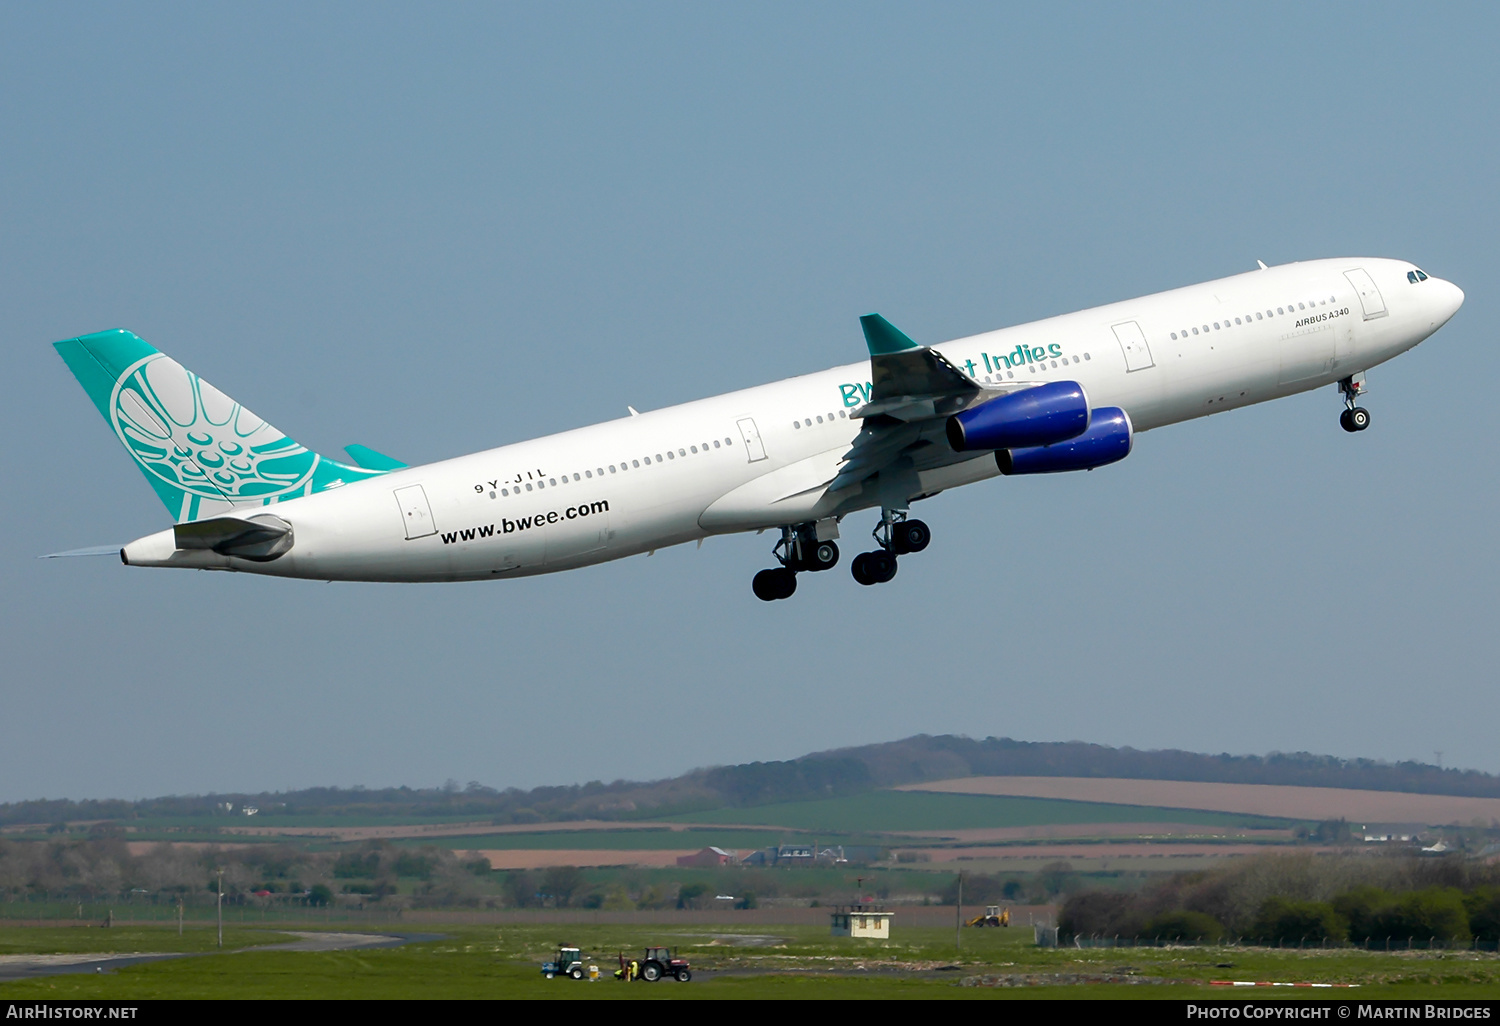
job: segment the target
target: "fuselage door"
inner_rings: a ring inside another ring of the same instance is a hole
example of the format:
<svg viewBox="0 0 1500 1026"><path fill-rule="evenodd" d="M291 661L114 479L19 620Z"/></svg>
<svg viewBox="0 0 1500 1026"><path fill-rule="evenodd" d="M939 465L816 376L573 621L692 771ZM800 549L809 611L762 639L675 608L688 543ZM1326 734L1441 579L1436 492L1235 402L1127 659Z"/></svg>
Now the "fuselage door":
<svg viewBox="0 0 1500 1026"><path fill-rule="evenodd" d="M1150 368L1154 366L1154 361L1144 334L1138 323L1132 320L1111 326L1125 357L1127 372Z"/></svg>
<svg viewBox="0 0 1500 1026"><path fill-rule="evenodd" d="M434 534L437 530L427 497L422 485L412 485L394 490L394 494L402 515L405 531L405 535L408 540L424 537Z"/></svg>
<svg viewBox="0 0 1500 1026"><path fill-rule="evenodd" d="M760 435L753 418L746 417L738 420L737 424L743 439L748 455L748 461L752 463L766 459L767 455Z"/></svg>
<svg viewBox="0 0 1500 1026"><path fill-rule="evenodd" d="M1382 296L1370 275L1361 267L1343 273L1357 291L1363 310L1363 320L1369 320L1385 316L1388 312Z"/></svg>

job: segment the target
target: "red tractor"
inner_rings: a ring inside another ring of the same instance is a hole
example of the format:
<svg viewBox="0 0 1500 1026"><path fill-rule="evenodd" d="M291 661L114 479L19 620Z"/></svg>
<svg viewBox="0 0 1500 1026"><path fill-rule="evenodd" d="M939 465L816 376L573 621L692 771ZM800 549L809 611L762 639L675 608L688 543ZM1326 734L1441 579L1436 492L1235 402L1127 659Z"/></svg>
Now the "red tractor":
<svg viewBox="0 0 1500 1026"><path fill-rule="evenodd" d="M642 980L654 982L666 977L671 977L686 984L691 978L690 964L685 960L673 957L670 949L663 947L647 947L641 959L626 960L622 952L619 956L620 968L614 974L615 978L623 980Z"/></svg>

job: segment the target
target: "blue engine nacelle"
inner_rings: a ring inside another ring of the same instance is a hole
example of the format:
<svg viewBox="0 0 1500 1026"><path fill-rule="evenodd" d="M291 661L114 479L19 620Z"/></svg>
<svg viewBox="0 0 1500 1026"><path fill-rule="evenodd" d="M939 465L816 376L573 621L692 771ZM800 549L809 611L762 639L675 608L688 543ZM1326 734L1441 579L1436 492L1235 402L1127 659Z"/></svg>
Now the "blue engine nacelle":
<svg viewBox="0 0 1500 1026"><path fill-rule="evenodd" d="M1002 474L1011 475L1046 473L1091 469L1119 461L1130 453L1133 442L1133 429L1127 413L1117 406L1094 409L1088 429L1076 437L1047 446L1001 450L996 453L996 461Z"/></svg>
<svg viewBox="0 0 1500 1026"><path fill-rule="evenodd" d="M947 423L947 437L955 451L1026 448L1051 445L1083 434L1090 426L1090 410L1082 384L1072 381L1058 381L1028 388L999 397L950 417Z"/></svg>

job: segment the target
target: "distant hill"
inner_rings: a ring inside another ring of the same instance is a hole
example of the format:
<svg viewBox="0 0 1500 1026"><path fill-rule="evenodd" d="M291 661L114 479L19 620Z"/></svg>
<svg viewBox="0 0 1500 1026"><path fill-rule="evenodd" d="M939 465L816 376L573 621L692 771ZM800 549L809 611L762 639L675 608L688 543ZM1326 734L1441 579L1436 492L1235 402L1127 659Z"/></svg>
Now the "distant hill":
<svg viewBox="0 0 1500 1026"><path fill-rule="evenodd" d="M245 821L236 815L246 805L256 806L264 817L395 817L487 820L503 824L595 818L629 820L727 808L853 795L882 787L969 776L1064 776L1314 786L1476 797L1500 797L1500 776L1412 762L1392 763L1298 753L1261 756L1210 755L1173 750L1144 751L1076 742L1026 742L1003 738L917 735L903 740L815 753L796 759L699 769L672 779L646 783L621 781L500 791L474 782L462 787L453 781L442 788L316 788L280 793L178 796L141 800L40 800L0 804L0 826L103 820L126 823L132 820L222 817L225 823Z"/></svg>

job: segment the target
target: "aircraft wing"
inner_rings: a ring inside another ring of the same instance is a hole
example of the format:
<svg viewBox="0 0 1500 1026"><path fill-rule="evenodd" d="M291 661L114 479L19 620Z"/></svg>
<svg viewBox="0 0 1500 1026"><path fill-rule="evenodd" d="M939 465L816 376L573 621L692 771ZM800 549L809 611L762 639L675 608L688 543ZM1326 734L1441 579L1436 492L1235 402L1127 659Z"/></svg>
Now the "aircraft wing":
<svg viewBox="0 0 1500 1026"><path fill-rule="evenodd" d="M919 345L877 313L860 318L871 358L871 401L851 412L850 416L865 422L828 488L830 492L853 486L904 459L919 468L956 462L959 458L944 440L944 423L948 417L978 403L1015 390L1015 386L985 386L960 370L935 349Z"/></svg>

